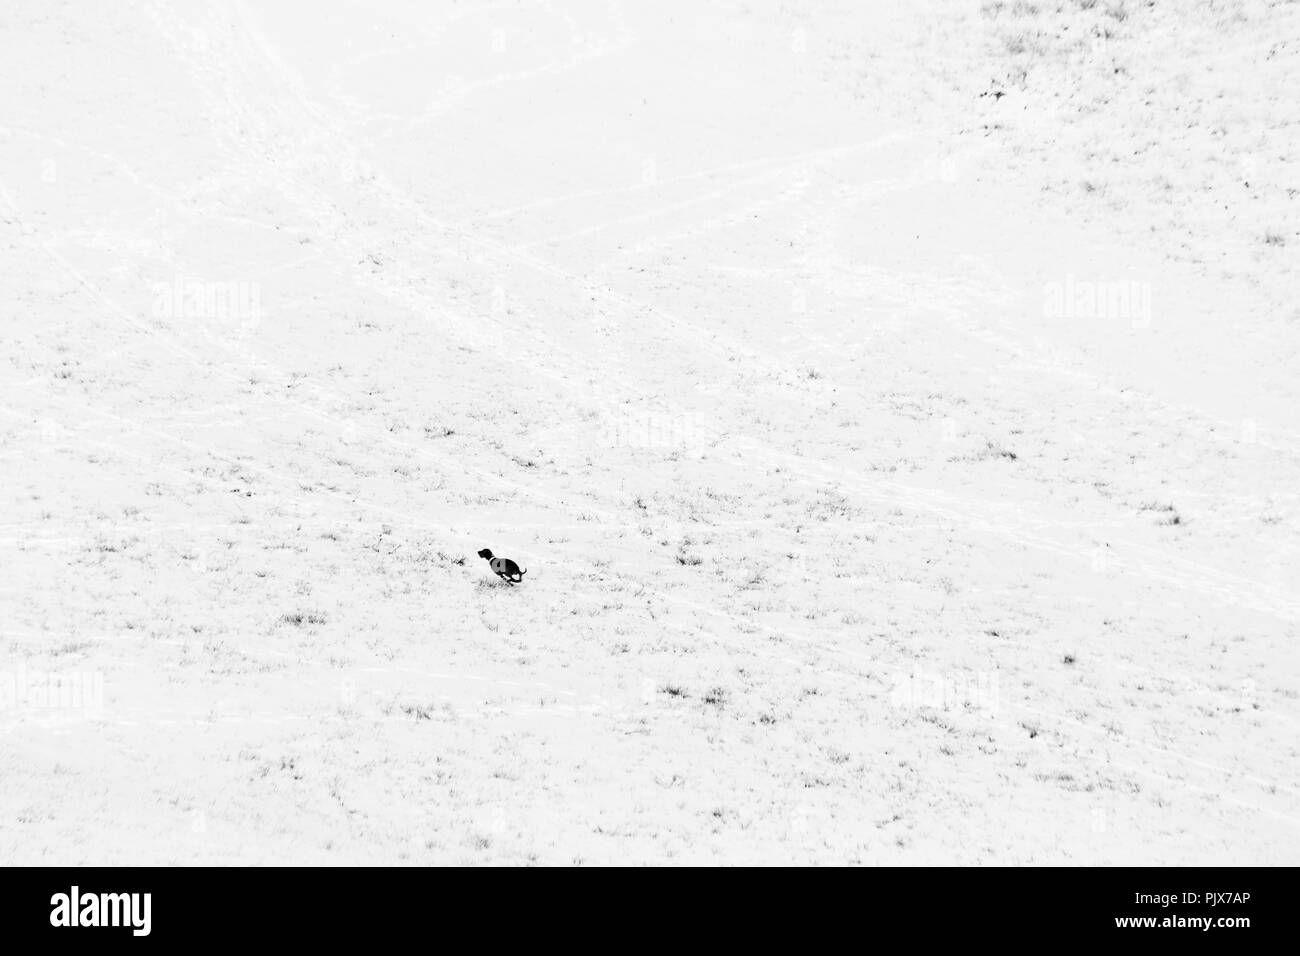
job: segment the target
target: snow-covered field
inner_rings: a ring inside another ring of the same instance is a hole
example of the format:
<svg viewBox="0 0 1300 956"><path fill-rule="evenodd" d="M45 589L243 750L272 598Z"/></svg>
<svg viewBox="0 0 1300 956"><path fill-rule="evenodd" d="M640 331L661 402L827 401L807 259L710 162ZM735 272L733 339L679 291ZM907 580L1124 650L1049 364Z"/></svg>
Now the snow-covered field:
<svg viewBox="0 0 1300 956"><path fill-rule="evenodd" d="M0 864L630 863L1293 864L1300 861L1300 503L1299 4L1282 0L791 2L151 2L103 4L10 0L0 46ZM521 587L501 583L475 553L486 546L529 569Z"/></svg>

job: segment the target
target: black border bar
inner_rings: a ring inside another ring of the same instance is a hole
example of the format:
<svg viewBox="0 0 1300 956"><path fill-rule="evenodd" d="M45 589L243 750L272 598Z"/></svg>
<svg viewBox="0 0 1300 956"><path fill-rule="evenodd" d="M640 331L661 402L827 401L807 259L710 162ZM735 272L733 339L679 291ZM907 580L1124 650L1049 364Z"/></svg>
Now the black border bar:
<svg viewBox="0 0 1300 956"><path fill-rule="evenodd" d="M1122 940L1235 947L1269 940L1290 941L1297 927L1294 869L1234 868L992 868L620 870L593 875L580 869L539 879L526 871L360 868L0 868L0 913L6 942L44 945L74 942L92 953L102 945L139 947L161 943L275 943L337 945L344 940L399 947L415 932L431 946L452 945L452 930L498 941L512 932L538 945L558 930L597 940L610 919L623 926L615 945L643 938L648 930L662 935L664 944L691 938L694 926L761 939L781 930L818 940L831 930L884 941L976 943ZM67 917L74 885L87 920L98 920L100 894L115 894L102 908L107 923L118 909L120 926L51 925ZM149 900L149 934L140 933L145 893ZM1119 926L1117 921L1137 918L1149 924Z"/></svg>

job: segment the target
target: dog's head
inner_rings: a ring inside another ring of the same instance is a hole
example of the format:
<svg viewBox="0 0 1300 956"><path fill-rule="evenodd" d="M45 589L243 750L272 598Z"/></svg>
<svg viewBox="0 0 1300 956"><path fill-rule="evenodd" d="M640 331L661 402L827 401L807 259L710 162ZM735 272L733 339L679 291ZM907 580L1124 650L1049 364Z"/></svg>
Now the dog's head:
<svg viewBox="0 0 1300 956"><path fill-rule="evenodd" d="M478 556L482 558L490 560L493 556L491 550L487 549L482 550L478 551Z"/></svg>

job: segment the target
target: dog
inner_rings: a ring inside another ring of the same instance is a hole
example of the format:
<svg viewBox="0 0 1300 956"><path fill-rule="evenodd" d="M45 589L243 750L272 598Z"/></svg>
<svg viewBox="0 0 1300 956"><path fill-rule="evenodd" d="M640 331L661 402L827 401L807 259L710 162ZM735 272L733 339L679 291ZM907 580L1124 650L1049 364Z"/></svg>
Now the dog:
<svg viewBox="0 0 1300 956"><path fill-rule="evenodd" d="M515 561L510 559L494 557L490 549L483 549L478 552L478 556L488 560L491 570L511 585L521 582L526 570L521 570Z"/></svg>

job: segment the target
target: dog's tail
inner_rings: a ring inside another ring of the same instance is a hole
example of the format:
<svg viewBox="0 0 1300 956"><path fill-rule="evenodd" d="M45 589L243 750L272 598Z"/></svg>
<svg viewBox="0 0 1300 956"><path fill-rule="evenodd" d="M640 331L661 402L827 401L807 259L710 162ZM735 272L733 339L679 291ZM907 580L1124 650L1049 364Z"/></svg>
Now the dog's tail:
<svg viewBox="0 0 1300 956"><path fill-rule="evenodd" d="M527 572L526 568L525 570L521 570L518 574L519 578L522 578Z"/></svg>

